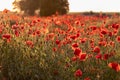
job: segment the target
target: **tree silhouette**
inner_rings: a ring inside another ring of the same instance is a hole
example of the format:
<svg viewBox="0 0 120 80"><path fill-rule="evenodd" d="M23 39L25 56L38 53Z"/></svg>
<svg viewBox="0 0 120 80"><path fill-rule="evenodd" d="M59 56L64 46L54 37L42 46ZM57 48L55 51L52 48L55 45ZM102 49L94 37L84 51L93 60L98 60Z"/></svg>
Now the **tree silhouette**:
<svg viewBox="0 0 120 80"><path fill-rule="evenodd" d="M54 14L57 12L60 14L65 14L69 11L69 7L68 0L40 0L40 15L42 16L46 16Z"/></svg>
<svg viewBox="0 0 120 80"><path fill-rule="evenodd" d="M69 5L68 0L15 0L13 3L14 9L17 9L24 12L24 14L33 15L34 15L36 10L40 10L39 15L42 16L49 16L55 14L56 12L61 15L66 14L69 10Z"/></svg>
<svg viewBox="0 0 120 80"><path fill-rule="evenodd" d="M39 7L39 0L15 0L13 3L14 9L21 10L19 11L24 11L24 14L33 15L34 15L36 9L37 10Z"/></svg>

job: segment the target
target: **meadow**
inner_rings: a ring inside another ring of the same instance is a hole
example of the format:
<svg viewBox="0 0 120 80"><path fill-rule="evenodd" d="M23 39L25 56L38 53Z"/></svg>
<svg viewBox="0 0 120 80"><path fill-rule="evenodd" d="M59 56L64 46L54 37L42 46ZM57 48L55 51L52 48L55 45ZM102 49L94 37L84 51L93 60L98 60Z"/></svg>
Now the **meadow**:
<svg viewBox="0 0 120 80"><path fill-rule="evenodd" d="M58 15L54 15L50 17L25 16L20 15L18 14L14 14L6 10L0 13L0 80L120 80L120 16L116 14L112 14L110 17L105 15L100 14L97 16L90 16L74 14L67 14L62 16Z"/></svg>

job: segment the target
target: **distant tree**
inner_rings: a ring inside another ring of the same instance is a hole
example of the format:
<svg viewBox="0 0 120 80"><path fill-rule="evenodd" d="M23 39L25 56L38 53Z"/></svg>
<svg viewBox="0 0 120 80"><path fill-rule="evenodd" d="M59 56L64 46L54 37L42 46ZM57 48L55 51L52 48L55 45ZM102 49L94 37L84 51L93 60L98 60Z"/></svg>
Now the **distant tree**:
<svg viewBox="0 0 120 80"><path fill-rule="evenodd" d="M39 15L42 16L49 16L55 14L57 11L58 13L58 14L62 15L67 13L69 10L69 5L68 0L15 0L13 3L14 9L17 9L24 12L24 14L33 15L34 15L36 10L40 10Z"/></svg>
<svg viewBox="0 0 120 80"><path fill-rule="evenodd" d="M62 15L62 14L66 14L69 10L69 5L68 0L40 0L40 15L43 16L48 16L56 13L57 12Z"/></svg>
<svg viewBox="0 0 120 80"><path fill-rule="evenodd" d="M22 12L23 10L24 14L30 15L34 15L35 13L35 9L36 11L39 7L39 1L41 0L15 0L13 3L14 9L18 10Z"/></svg>

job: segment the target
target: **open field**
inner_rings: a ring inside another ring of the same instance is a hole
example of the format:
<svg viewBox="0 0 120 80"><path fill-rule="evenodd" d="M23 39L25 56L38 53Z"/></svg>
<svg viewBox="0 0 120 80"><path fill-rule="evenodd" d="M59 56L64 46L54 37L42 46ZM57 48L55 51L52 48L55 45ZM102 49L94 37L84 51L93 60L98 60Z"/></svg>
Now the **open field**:
<svg viewBox="0 0 120 80"><path fill-rule="evenodd" d="M102 14L94 13L84 14L86 13L74 13L61 16L57 15L58 16L54 15L50 17L48 17L24 16L12 13L8 11L5 11L0 13L0 80L120 80L120 17L119 13L115 14L111 13L107 14L107 15L103 13Z"/></svg>

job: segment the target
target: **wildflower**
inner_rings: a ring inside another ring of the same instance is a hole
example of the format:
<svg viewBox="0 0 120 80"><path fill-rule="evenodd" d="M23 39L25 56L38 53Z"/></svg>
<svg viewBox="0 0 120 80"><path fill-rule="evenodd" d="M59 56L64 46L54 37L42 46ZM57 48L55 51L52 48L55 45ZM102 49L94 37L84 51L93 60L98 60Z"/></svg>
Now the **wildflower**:
<svg viewBox="0 0 120 80"><path fill-rule="evenodd" d="M11 38L11 35L9 34L4 34L3 33L2 38L9 39Z"/></svg>
<svg viewBox="0 0 120 80"><path fill-rule="evenodd" d="M54 40L55 34L54 33L50 33L47 35L47 39L50 40Z"/></svg>
<svg viewBox="0 0 120 80"><path fill-rule="evenodd" d="M112 62L108 64L108 66L118 72L119 70L120 72L120 65L116 62Z"/></svg>
<svg viewBox="0 0 120 80"><path fill-rule="evenodd" d="M101 35L102 34L104 35L108 33L106 29L102 29L101 31Z"/></svg>
<svg viewBox="0 0 120 80"><path fill-rule="evenodd" d="M40 34L40 30L37 30L36 33L38 36Z"/></svg>
<svg viewBox="0 0 120 80"><path fill-rule="evenodd" d="M108 45L112 46L113 48L115 46L115 42L111 41L110 41Z"/></svg>
<svg viewBox="0 0 120 80"><path fill-rule="evenodd" d="M96 48L95 46L93 52L98 53L100 53L100 49L97 45Z"/></svg>
<svg viewBox="0 0 120 80"><path fill-rule="evenodd" d="M19 36L19 33L16 29L15 32L14 32L17 37Z"/></svg>
<svg viewBox="0 0 120 80"><path fill-rule="evenodd" d="M37 23L37 20L33 20L32 22L33 24Z"/></svg>
<svg viewBox="0 0 120 80"><path fill-rule="evenodd" d="M96 26L92 26L90 27L92 30L96 30L98 28Z"/></svg>
<svg viewBox="0 0 120 80"><path fill-rule="evenodd" d="M114 56L116 53L115 51L111 51L110 53L110 57Z"/></svg>
<svg viewBox="0 0 120 80"><path fill-rule="evenodd" d="M57 50L57 48L54 47L53 50L55 53Z"/></svg>
<svg viewBox="0 0 120 80"><path fill-rule="evenodd" d="M2 32L2 28L0 28L0 35Z"/></svg>
<svg viewBox="0 0 120 80"><path fill-rule="evenodd" d="M88 54L88 58L92 58L93 56L93 54Z"/></svg>
<svg viewBox="0 0 120 80"><path fill-rule="evenodd" d="M112 37L113 35L113 33L112 32L108 32L108 36Z"/></svg>
<svg viewBox="0 0 120 80"><path fill-rule="evenodd" d="M46 28L43 28L39 31L41 31L41 34L46 34L50 31Z"/></svg>
<svg viewBox="0 0 120 80"><path fill-rule="evenodd" d="M79 56L82 51L80 48L76 48L74 51L74 55Z"/></svg>
<svg viewBox="0 0 120 80"><path fill-rule="evenodd" d="M110 56L109 54L104 54L103 56L103 60L107 60Z"/></svg>
<svg viewBox="0 0 120 80"><path fill-rule="evenodd" d="M106 46L107 42L105 41L100 41L98 42L99 46Z"/></svg>
<svg viewBox="0 0 120 80"><path fill-rule="evenodd" d="M81 26L84 26L86 24L82 23L81 22Z"/></svg>
<svg viewBox="0 0 120 80"><path fill-rule="evenodd" d="M85 80L92 80L88 77L87 77L85 78L83 79Z"/></svg>
<svg viewBox="0 0 120 80"><path fill-rule="evenodd" d="M56 40L55 42L58 46L60 44L60 40Z"/></svg>
<svg viewBox="0 0 120 80"><path fill-rule="evenodd" d="M77 33L76 36L77 37L81 36L81 34L79 33Z"/></svg>
<svg viewBox="0 0 120 80"><path fill-rule="evenodd" d="M81 43L85 43L87 39L88 38L84 38L80 39L80 41Z"/></svg>
<svg viewBox="0 0 120 80"><path fill-rule="evenodd" d="M78 43L73 43L72 46L73 49L78 47Z"/></svg>
<svg viewBox="0 0 120 80"><path fill-rule="evenodd" d="M70 38L74 40L78 37L75 35L71 35Z"/></svg>
<svg viewBox="0 0 120 80"><path fill-rule="evenodd" d="M26 40L26 45L31 46L29 47L33 47L33 42L29 40L27 42Z"/></svg>
<svg viewBox="0 0 120 80"><path fill-rule="evenodd" d="M7 40L7 42L9 42L11 38L11 35L9 34L4 34L3 33L2 38Z"/></svg>
<svg viewBox="0 0 120 80"><path fill-rule="evenodd" d="M82 75L82 71L79 69L77 70L76 71L74 74L75 77L81 77Z"/></svg>
<svg viewBox="0 0 120 80"><path fill-rule="evenodd" d="M97 59L102 59L102 54L98 53L95 57Z"/></svg>
<svg viewBox="0 0 120 80"><path fill-rule="evenodd" d="M120 36L117 36L116 40L119 42L120 42Z"/></svg>
<svg viewBox="0 0 120 80"><path fill-rule="evenodd" d="M86 53L82 53L82 55L81 53L79 57L80 61L84 61L86 58L87 54Z"/></svg>
<svg viewBox="0 0 120 80"><path fill-rule="evenodd" d="M119 28L119 24L112 24L112 28L117 29Z"/></svg>
<svg viewBox="0 0 120 80"><path fill-rule="evenodd" d="M57 20L59 21L55 21L55 24L59 26L62 24L61 21Z"/></svg>
<svg viewBox="0 0 120 80"><path fill-rule="evenodd" d="M76 61L77 59L77 57L75 56L71 58L72 61Z"/></svg>
<svg viewBox="0 0 120 80"><path fill-rule="evenodd" d="M40 22L41 20L42 19L37 19L37 22Z"/></svg>
<svg viewBox="0 0 120 80"><path fill-rule="evenodd" d="M7 13L11 11L7 9L5 9L4 8L3 13Z"/></svg>
<svg viewBox="0 0 120 80"><path fill-rule="evenodd" d="M80 21L76 20L74 23L77 25L80 25Z"/></svg>
<svg viewBox="0 0 120 80"><path fill-rule="evenodd" d="M19 26L15 24L16 25L12 25L12 29L18 29L19 27Z"/></svg>

